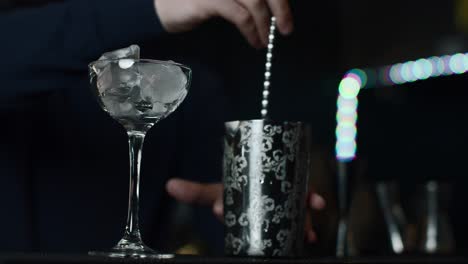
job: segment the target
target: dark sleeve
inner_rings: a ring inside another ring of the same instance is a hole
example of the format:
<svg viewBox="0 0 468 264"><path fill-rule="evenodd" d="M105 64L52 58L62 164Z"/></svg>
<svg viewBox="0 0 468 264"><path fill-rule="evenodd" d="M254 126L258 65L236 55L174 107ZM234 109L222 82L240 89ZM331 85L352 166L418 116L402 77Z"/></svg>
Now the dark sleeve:
<svg viewBox="0 0 468 264"><path fill-rule="evenodd" d="M96 59L104 52L124 47L154 38L164 33L161 23L156 15L152 0L71 0L55 4L50 4L43 7L19 10L9 13L0 14L0 76L1 83L0 88L0 100L29 96L62 88L73 78L79 76L83 77L87 70L87 64Z"/></svg>

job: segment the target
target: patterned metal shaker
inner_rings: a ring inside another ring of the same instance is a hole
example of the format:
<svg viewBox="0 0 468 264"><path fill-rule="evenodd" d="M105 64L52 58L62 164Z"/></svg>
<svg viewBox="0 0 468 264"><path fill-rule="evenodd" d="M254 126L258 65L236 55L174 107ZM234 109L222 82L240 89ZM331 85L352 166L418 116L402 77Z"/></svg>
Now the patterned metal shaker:
<svg viewBox="0 0 468 264"><path fill-rule="evenodd" d="M275 122L261 119L257 120L235 121L226 123L225 147L224 152L224 208L225 230L225 255L250 256L261 256L270 257L274 256L293 257L301 256L304 242L304 226L308 188L309 167L310 159L310 126L300 122Z"/></svg>

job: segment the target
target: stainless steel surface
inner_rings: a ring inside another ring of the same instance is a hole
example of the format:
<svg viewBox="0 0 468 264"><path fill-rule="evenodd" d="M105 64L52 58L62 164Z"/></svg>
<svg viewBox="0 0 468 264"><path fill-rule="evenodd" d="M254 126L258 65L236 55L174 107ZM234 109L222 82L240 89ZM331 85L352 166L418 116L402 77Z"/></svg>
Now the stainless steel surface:
<svg viewBox="0 0 468 264"><path fill-rule="evenodd" d="M272 16L271 21L270 27L269 38L268 36L269 41L267 49L266 58L264 78L264 86L262 96L263 96L262 101L261 115L264 120L267 117L268 113L268 108L269 100L268 102L270 84L271 72L273 53L274 43L276 28L276 18Z"/></svg>
<svg viewBox="0 0 468 264"><path fill-rule="evenodd" d="M426 252L432 253L436 251L438 247L438 243L437 239L438 235L438 229L437 227L438 223L437 204L437 200L438 186L436 182L432 181L426 185L427 195L427 220L426 239L424 247Z"/></svg>
<svg viewBox="0 0 468 264"><path fill-rule="evenodd" d="M301 122L275 122L263 120L248 120L246 121L235 121L226 123L225 149L224 156L224 212L226 229L225 240L225 254L230 255L259 256L301 256L304 240L304 222L309 171L310 148L309 127Z"/></svg>
<svg viewBox="0 0 468 264"><path fill-rule="evenodd" d="M383 182L379 182L376 186L376 191L379 205L382 212L386 227L392 251L396 254L401 254L405 250L404 243L402 235L404 226L400 226L399 223L403 221L397 221L398 215L403 215L399 212L402 212L400 205L396 204L394 199L392 199L390 193L388 184Z"/></svg>
<svg viewBox="0 0 468 264"><path fill-rule="evenodd" d="M453 230L448 212L448 208L450 203L451 189L450 184L436 181L430 181L425 183L422 189L423 191L418 198L419 202L418 204L422 209L419 213L419 217L418 226L420 226L419 235L419 250L424 253L431 254L446 254L454 252L455 248L455 243Z"/></svg>
<svg viewBox="0 0 468 264"><path fill-rule="evenodd" d="M349 220L349 211L350 201L349 196L348 183L349 171L347 162L338 161L337 189L338 207L338 212L339 218L337 235L336 250L335 257L345 257L347 254L347 240Z"/></svg>
<svg viewBox="0 0 468 264"><path fill-rule="evenodd" d="M343 218L339 219L338 226L337 236L336 253L336 257L341 258L346 257L348 254L347 238L348 230L348 219L345 217L341 217Z"/></svg>

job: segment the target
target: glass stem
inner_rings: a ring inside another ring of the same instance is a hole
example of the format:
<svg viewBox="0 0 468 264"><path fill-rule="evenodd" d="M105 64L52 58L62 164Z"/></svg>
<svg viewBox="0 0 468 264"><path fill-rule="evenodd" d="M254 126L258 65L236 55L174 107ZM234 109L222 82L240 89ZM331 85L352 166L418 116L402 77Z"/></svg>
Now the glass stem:
<svg viewBox="0 0 468 264"><path fill-rule="evenodd" d="M141 155L142 151L145 134L142 133L128 132L129 142L130 173L129 197L127 221L125 231L124 239L133 242L141 242L141 237L139 227L139 196L140 174Z"/></svg>

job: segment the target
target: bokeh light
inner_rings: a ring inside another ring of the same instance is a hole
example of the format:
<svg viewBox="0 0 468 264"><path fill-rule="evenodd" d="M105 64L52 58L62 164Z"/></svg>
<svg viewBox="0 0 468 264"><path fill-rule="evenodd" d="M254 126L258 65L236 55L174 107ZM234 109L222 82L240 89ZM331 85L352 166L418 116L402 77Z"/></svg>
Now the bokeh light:
<svg viewBox="0 0 468 264"><path fill-rule="evenodd" d="M345 122L347 123L341 123L337 126L336 131L336 137L340 139L340 142L354 141L357 133L357 129L355 125L356 124Z"/></svg>
<svg viewBox="0 0 468 264"><path fill-rule="evenodd" d="M463 63L465 68L465 72L468 71L468 53L466 53L464 54Z"/></svg>
<svg viewBox="0 0 468 264"><path fill-rule="evenodd" d="M359 87L362 87L362 84L360 76L354 73L350 72L346 74L345 77L346 78L351 78L357 81L359 85Z"/></svg>
<svg viewBox="0 0 468 264"><path fill-rule="evenodd" d="M458 74L464 73L466 70L464 63L465 58L464 54L459 53L450 57L449 64L450 69L453 73Z"/></svg>
<svg viewBox="0 0 468 264"><path fill-rule="evenodd" d="M357 75L352 73L348 73L341 83L340 90L340 94L337 101L337 113L336 117L337 125L335 133L336 137L336 156L341 160L347 160L355 158L356 146L355 140L357 132L356 124L357 118L358 98L359 88L357 80L355 79ZM353 89L346 90L348 85Z"/></svg>
<svg viewBox="0 0 468 264"><path fill-rule="evenodd" d="M444 69L442 73L442 75L450 75L454 73L450 67L449 65L450 65L451 56L447 55L443 56L442 55L441 59L443 63L444 67Z"/></svg>
<svg viewBox="0 0 468 264"><path fill-rule="evenodd" d="M339 85L339 90L340 96L347 98L352 98L356 97L359 92L360 88L360 82L353 77L355 76L351 77L346 77L342 79Z"/></svg>
<svg viewBox="0 0 468 264"><path fill-rule="evenodd" d="M453 55L435 56L427 58L422 58L412 61L403 62L381 67L362 70L356 68L348 71L342 78L339 84L339 95L337 101L337 111L336 118L337 124L335 132L336 136L336 158L342 161L346 161L354 159L356 152L357 122L358 116L357 112L358 108L358 96L361 89L398 85L440 76L445 75L462 74L468 72L468 53L458 53Z"/></svg>
<svg viewBox="0 0 468 264"><path fill-rule="evenodd" d="M433 75L432 73L431 77L436 77L441 75L444 73L445 69L443 60L440 57L434 56L428 59L431 63L433 68Z"/></svg>
<svg viewBox="0 0 468 264"><path fill-rule="evenodd" d="M382 67L377 70L378 74L378 84L382 84L384 86L393 85L394 83L391 78L390 75L390 71L392 67L393 66L386 66ZM398 77L399 75L401 79L401 77L399 74Z"/></svg>
<svg viewBox="0 0 468 264"><path fill-rule="evenodd" d="M401 73L402 79L406 82L412 82L416 80L416 78L413 73L414 63L414 61L410 61L402 64Z"/></svg>
<svg viewBox="0 0 468 264"><path fill-rule="evenodd" d="M348 98L340 96L339 95L337 102L337 103L338 112L345 113L351 113L355 112L358 106L358 101L357 97Z"/></svg>
<svg viewBox="0 0 468 264"><path fill-rule="evenodd" d="M415 79L416 80L420 80L424 78L425 76L425 75L422 63L421 63L419 59L412 64L412 73Z"/></svg>
<svg viewBox="0 0 468 264"><path fill-rule="evenodd" d="M419 79L423 80L429 78L433 73L434 69L432 63L427 59L420 59L415 62L418 63L422 69L423 74L421 78Z"/></svg>
<svg viewBox="0 0 468 264"><path fill-rule="evenodd" d="M337 124L343 124L345 123L354 124L352 125L356 124L357 118L357 111L348 112L341 111L337 111L336 118ZM357 110L357 108L355 109Z"/></svg>
<svg viewBox="0 0 468 264"><path fill-rule="evenodd" d="M352 160L355 156L356 150L356 142L354 141L338 141L336 145L336 155L339 160L344 161Z"/></svg>
<svg viewBox="0 0 468 264"><path fill-rule="evenodd" d="M348 72L345 76L346 77L350 75L357 76L359 80L360 84L360 88L362 89L367 86L368 78L367 74L364 70L356 68L349 71Z"/></svg>
<svg viewBox="0 0 468 264"><path fill-rule="evenodd" d="M391 66L389 74L390 80L395 84L400 84L404 82L404 81L402 77L401 72L402 65L403 64L399 63L392 66Z"/></svg>

